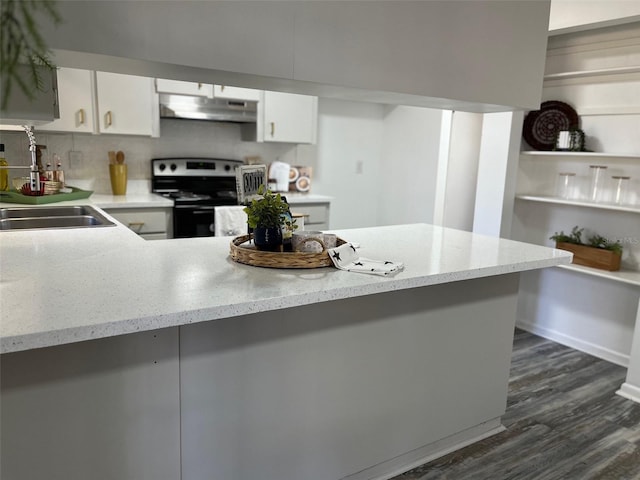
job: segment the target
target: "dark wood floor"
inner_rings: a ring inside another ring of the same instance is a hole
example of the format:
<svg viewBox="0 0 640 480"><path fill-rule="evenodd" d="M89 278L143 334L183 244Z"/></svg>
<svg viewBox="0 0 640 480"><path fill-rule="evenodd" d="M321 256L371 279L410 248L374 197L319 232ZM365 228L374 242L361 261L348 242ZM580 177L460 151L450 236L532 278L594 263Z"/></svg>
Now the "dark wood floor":
<svg viewBox="0 0 640 480"><path fill-rule="evenodd" d="M400 475L392 480L560 480L623 480L640 479L640 405L614 394L625 379L626 369L520 330L516 330L512 361L507 410L503 420L506 431Z"/></svg>

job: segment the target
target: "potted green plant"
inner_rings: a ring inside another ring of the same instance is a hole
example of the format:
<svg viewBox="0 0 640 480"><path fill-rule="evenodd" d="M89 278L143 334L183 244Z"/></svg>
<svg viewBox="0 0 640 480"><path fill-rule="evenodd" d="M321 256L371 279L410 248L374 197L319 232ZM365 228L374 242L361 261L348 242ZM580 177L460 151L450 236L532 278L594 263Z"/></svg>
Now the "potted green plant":
<svg viewBox="0 0 640 480"><path fill-rule="evenodd" d="M253 229L254 243L259 250L276 251L282 251L283 239L282 227L285 226L289 207L280 194L274 194L262 184L257 191L261 198L255 198L243 209L247 213L248 225Z"/></svg>
<svg viewBox="0 0 640 480"><path fill-rule="evenodd" d="M554 233L549 239L556 241L556 248L569 251L574 254L573 263L590 267L612 271L616 271L620 269L620 264L623 248L619 241L613 242L602 236L595 234L589 237L583 243L582 234L585 229L574 226L570 234L566 234L562 231Z"/></svg>

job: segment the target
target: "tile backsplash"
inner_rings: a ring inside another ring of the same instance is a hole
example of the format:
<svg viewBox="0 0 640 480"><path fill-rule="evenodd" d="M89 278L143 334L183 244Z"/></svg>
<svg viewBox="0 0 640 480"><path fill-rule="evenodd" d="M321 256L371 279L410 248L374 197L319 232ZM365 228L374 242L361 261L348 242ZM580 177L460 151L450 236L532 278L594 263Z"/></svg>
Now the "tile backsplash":
<svg viewBox="0 0 640 480"><path fill-rule="evenodd" d="M120 135L100 135L40 132L35 128L36 142L47 147L43 152L43 164L52 163L55 153L60 157L67 182L73 186L73 180L80 180L98 193L110 193L107 152L122 150L125 154L125 161L128 165L128 172L130 180L150 180L150 159L155 158L178 156L209 157L242 160L249 156L260 156L265 164L278 160L297 165L316 166L316 146L275 143L262 143L241 141L241 124L163 119L160 125L160 138ZM10 165L30 165L30 155L27 136L24 132L0 131L0 143L4 143L6 158ZM26 172L13 170L11 176L23 176ZM71 156L69 152L78 152Z"/></svg>

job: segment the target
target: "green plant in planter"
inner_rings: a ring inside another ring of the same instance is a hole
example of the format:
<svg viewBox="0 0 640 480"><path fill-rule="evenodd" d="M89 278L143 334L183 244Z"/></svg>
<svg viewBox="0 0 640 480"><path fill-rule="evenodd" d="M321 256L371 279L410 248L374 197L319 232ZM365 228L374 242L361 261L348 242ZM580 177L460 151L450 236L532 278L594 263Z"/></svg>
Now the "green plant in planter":
<svg viewBox="0 0 640 480"><path fill-rule="evenodd" d="M613 242L599 235L595 235L588 238L588 245L592 247L597 248L609 250L621 255L623 250L623 248L619 241Z"/></svg>
<svg viewBox="0 0 640 480"><path fill-rule="evenodd" d="M585 228L578 228L578 226L574 226L569 236L562 231L554 233L550 238L558 243L567 243L592 247L611 251L621 255L623 250L622 244L618 241L613 242L602 236L595 234L587 238L586 243L582 242L582 233Z"/></svg>
<svg viewBox="0 0 640 480"><path fill-rule="evenodd" d="M243 210L247 213L248 221L248 225L252 228L265 227L270 228L277 227L281 227L285 225L285 216L289 210L289 206L282 198L280 194L274 194L263 185L258 188L258 193L262 198L252 200Z"/></svg>
<svg viewBox="0 0 640 480"><path fill-rule="evenodd" d="M584 228L579 229L578 226L574 226L569 236L562 231L553 233L555 234L549 238L559 243L569 243L573 244L582 245L582 240L581 238Z"/></svg>

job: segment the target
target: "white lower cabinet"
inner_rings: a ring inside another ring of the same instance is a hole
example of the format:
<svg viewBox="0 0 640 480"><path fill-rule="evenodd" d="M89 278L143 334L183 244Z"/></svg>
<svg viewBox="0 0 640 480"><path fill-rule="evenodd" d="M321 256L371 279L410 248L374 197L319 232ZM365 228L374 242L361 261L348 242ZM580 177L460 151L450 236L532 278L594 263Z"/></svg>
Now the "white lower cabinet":
<svg viewBox="0 0 640 480"><path fill-rule="evenodd" d="M107 213L139 235L147 240L167 239L172 237L172 209L168 207L155 207L151 208L132 208L104 209Z"/></svg>
<svg viewBox="0 0 640 480"><path fill-rule="evenodd" d="M301 202L288 198L288 200L292 214L304 216L304 226L305 230L328 230L329 228L330 203L321 201L312 203L306 202Z"/></svg>

